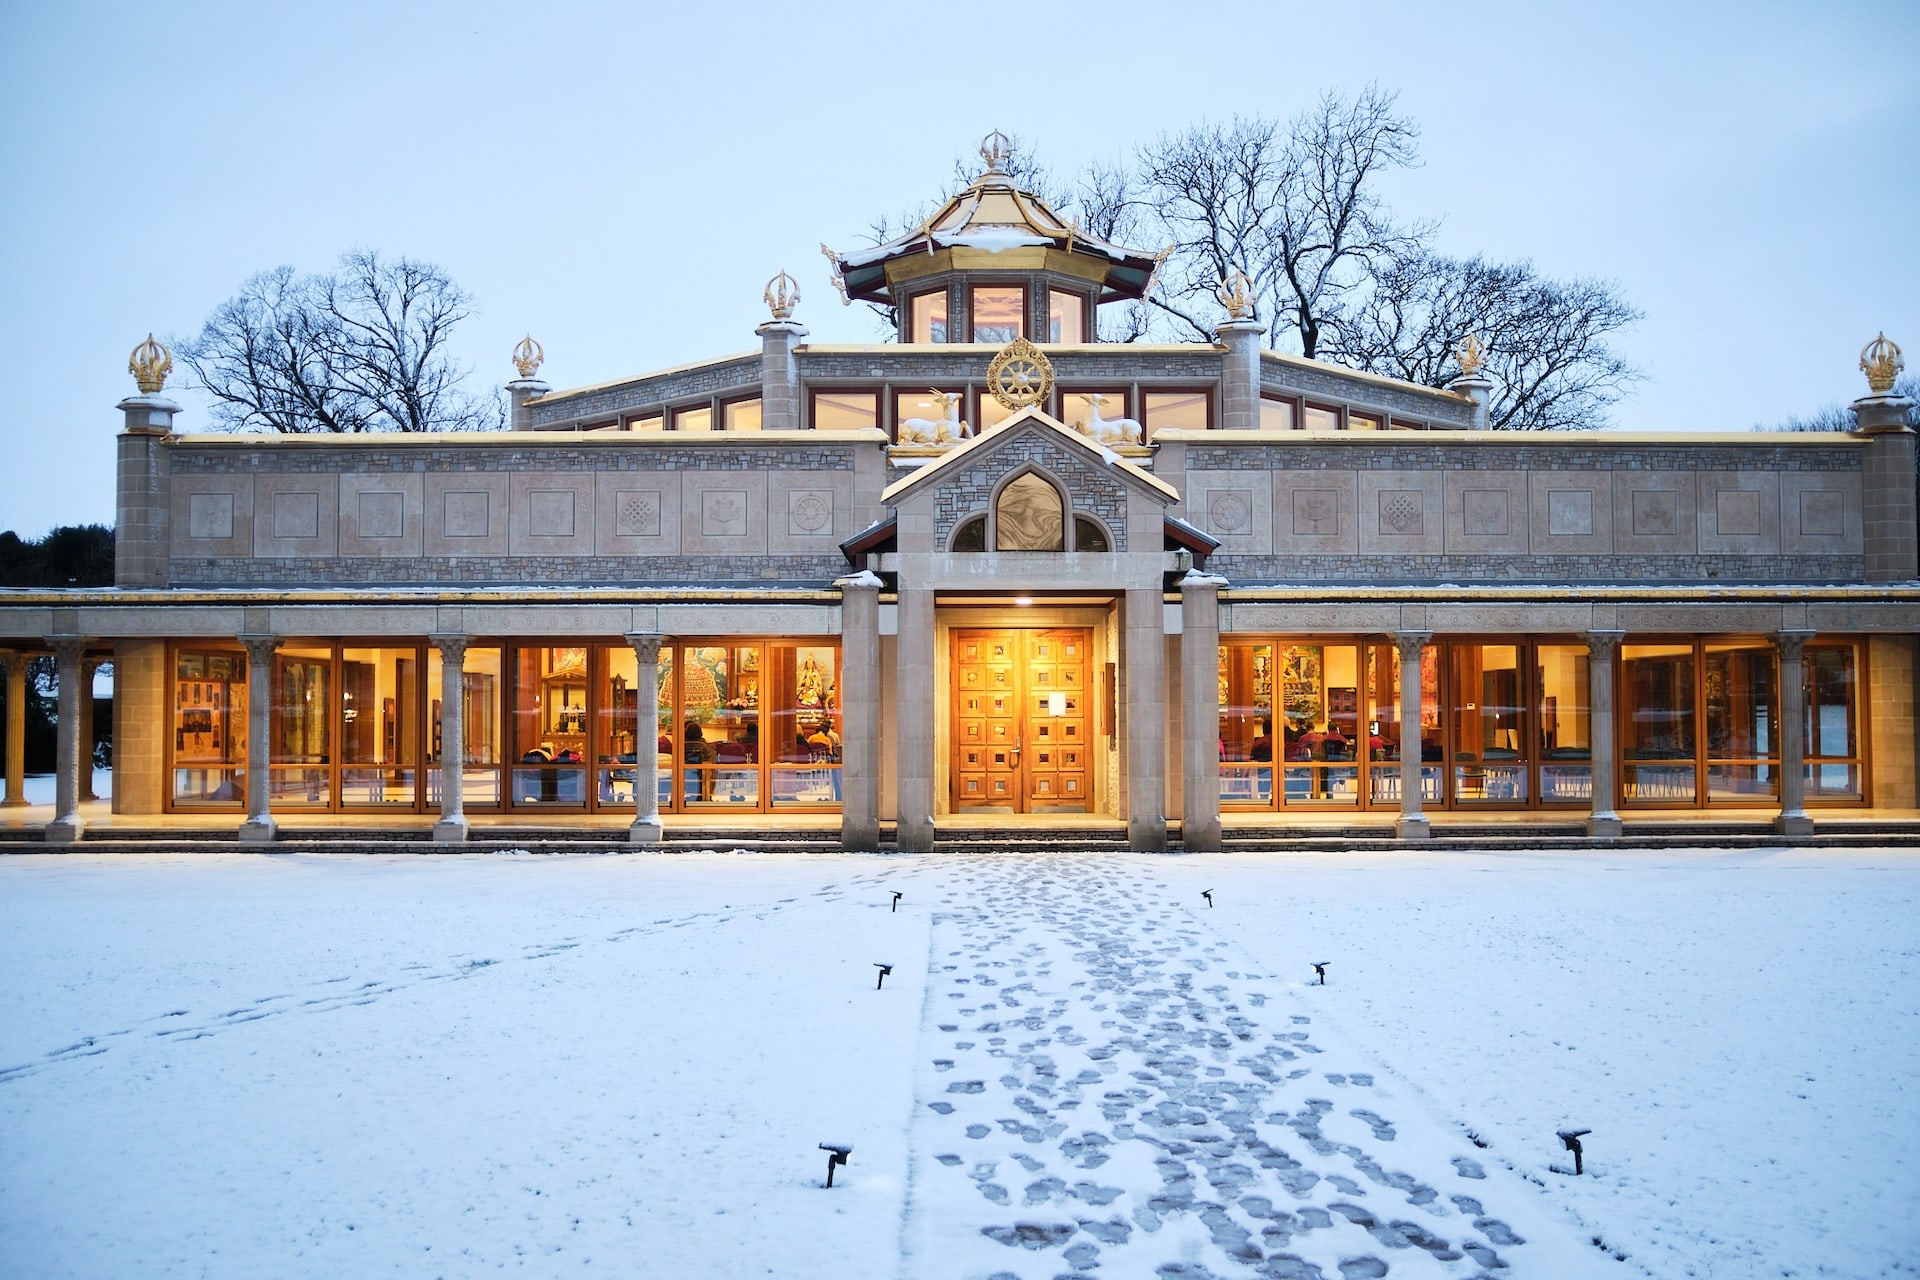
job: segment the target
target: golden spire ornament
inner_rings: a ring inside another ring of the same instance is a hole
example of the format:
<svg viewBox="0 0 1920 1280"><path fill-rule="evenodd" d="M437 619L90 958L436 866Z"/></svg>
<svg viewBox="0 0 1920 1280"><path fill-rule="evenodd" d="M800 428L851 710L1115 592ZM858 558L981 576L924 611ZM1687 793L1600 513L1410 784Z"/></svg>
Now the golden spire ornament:
<svg viewBox="0 0 1920 1280"><path fill-rule="evenodd" d="M135 378L138 389L143 394L152 395L162 391L173 364L170 351L149 333L145 341L135 347L131 353L128 369Z"/></svg>
<svg viewBox="0 0 1920 1280"><path fill-rule="evenodd" d="M1230 320L1239 321L1251 318L1254 307L1254 297L1251 281L1244 271L1236 267L1215 287L1215 296L1227 311Z"/></svg>
<svg viewBox="0 0 1920 1280"><path fill-rule="evenodd" d="M521 379L532 379L544 360L544 351L540 344L531 338L530 333L513 349L512 358Z"/></svg>
<svg viewBox="0 0 1920 1280"><path fill-rule="evenodd" d="M1472 378L1478 376L1485 360L1485 348L1476 335L1470 332L1457 345L1455 353L1463 378Z"/></svg>
<svg viewBox="0 0 1920 1280"><path fill-rule="evenodd" d="M775 321L785 321L790 319L795 308L801 299L800 287L795 279L783 270L769 281L763 296Z"/></svg>
<svg viewBox="0 0 1920 1280"><path fill-rule="evenodd" d="M987 165L987 174L1005 175L1007 164L1012 153L1012 143L1009 137L997 129L988 134L981 142L979 153Z"/></svg>
<svg viewBox="0 0 1920 1280"><path fill-rule="evenodd" d="M1884 395L1891 391L1898 376L1905 368L1900 346L1886 338L1883 331L1861 350L1860 367L1866 376L1871 390L1875 395Z"/></svg>

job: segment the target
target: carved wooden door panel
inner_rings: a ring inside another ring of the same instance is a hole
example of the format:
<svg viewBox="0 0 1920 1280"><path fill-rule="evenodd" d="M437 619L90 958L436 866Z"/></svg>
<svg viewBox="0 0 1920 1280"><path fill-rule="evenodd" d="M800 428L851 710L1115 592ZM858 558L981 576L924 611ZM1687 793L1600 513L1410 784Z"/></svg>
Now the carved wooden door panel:
<svg viewBox="0 0 1920 1280"><path fill-rule="evenodd" d="M1090 643L1085 629L1045 630L956 630L952 638L953 702L952 802L954 810L987 809L1006 812L1087 811L1091 800L1091 759L1089 719Z"/></svg>

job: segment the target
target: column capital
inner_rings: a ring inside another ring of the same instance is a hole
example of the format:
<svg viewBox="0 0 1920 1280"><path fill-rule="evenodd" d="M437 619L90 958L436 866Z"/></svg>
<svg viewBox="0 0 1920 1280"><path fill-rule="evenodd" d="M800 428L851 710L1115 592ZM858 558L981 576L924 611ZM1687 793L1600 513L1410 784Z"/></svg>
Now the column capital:
<svg viewBox="0 0 1920 1280"><path fill-rule="evenodd" d="M464 634L439 634L429 634L429 640L439 651L444 664L459 664L464 662L465 654L471 638Z"/></svg>
<svg viewBox="0 0 1920 1280"><path fill-rule="evenodd" d="M46 641L53 651L57 661L63 664L81 662L85 656L86 638L78 636L46 636Z"/></svg>
<svg viewBox="0 0 1920 1280"><path fill-rule="evenodd" d="M1601 659L1610 660L1616 653L1626 634L1625 629L1589 629L1585 634L1590 659Z"/></svg>
<svg viewBox="0 0 1920 1280"><path fill-rule="evenodd" d="M1184 596L1188 591L1199 592L1207 591L1216 592L1222 587L1229 585L1226 578L1190 568L1182 577L1177 585Z"/></svg>
<svg viewBox="0 0 1920 1280"><path fill-rule="evenodd" d="M884 582L870 570L863 569L854 573L835 579L831 585L843 592L862 590L878 591L883 588Z"/></svg>
<svg viewBox="0 0 1920 1280"><path fill-rule="evenodd" d="M281 640L277 635L257 634L243 634L236 637L247 650L250 662L257 663L270 660Z"/></svg>
<svg viewBox="0 0 1920 1280"><path fill-rule="evenodd" d="M1813 629L1793 628L1783 628L1775 634L1776 647L1779 658L1784 661L1802 661L1805 645L1816 633Z"/></svg>
<svg viewBox="0 0 1920 1280"><path fill-rule="evenodd" d="M1431 642L1432 634L1431 630L1404 630L1391 633L1399 655L1403 662L1418 660L1426 646Z"/></svg>
<svg viewBox="0 0 1920 1280"><path fill-rule="evenodd" d="M634 650L639 661L645 664L657 664L660 648L670 639L667 634L655 632L627 633L626 638L629 644Z"/></svg>

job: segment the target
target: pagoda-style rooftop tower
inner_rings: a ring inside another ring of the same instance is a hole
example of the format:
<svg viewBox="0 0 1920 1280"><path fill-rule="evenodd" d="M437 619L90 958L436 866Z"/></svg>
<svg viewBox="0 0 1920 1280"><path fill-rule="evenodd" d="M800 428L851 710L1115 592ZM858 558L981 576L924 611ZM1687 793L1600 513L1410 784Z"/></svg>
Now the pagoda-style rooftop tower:
<svg viewBox="0 0 1920 1280"><path fill-rule="evenodd" d="M996 130L981 145L987 171L911 232L872 248L844 255L822 246L846 299L890 304L898 310L901 342L1004 344L1020 337L1043 343L1073 344L1095 340L1094 310L1102 302L1141 298L1149 287L1157 257L1101 241L1058 214L1036 195L1017 186L1006 172L1009 140Z"/></svg>

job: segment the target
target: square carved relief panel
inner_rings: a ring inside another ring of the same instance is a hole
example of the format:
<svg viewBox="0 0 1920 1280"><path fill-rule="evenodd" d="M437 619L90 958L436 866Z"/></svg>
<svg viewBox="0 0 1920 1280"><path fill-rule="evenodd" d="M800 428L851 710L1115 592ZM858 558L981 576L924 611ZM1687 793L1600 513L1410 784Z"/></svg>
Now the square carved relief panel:
<svg viewBox="0 0 1920 1280"><path fill-rule="evenodd" d="M747 493L743 490L709 490L701 492L701 532L703 536L716 537L746 536L747 530Z"/></svg>
<svg viewBox="0 0 1920 1280"><path fill-rule="evenodd" d="M1509 493L1505 490L1470 489L1463 492L1463 531L1467 536L1484 537L1505 537L1509 534L1510 516Z"/></svg>
<svg viewBox="0 0 1920 1280"><path fill-rule="evenodd" d="M657 490L624 490L616 492L615 505L615 533L621 536L657 536L661 531L661 493Z"/></svg>
<svg viewBox="0 0 1920 1280"><path fill-rule="evenodd" d="M1338 533L1339 493L1330 489L1303 489L1292 492L1293 530L1296 535L1333 535Z"/></svg>
<svg viewBox="0 0 1920 1280"><path fill-rule="evenodd" d="M1379 494L1379 533L1386 536L1418 536L1424 533L1424 494L1418 489L1381 490Z"/></svg>

